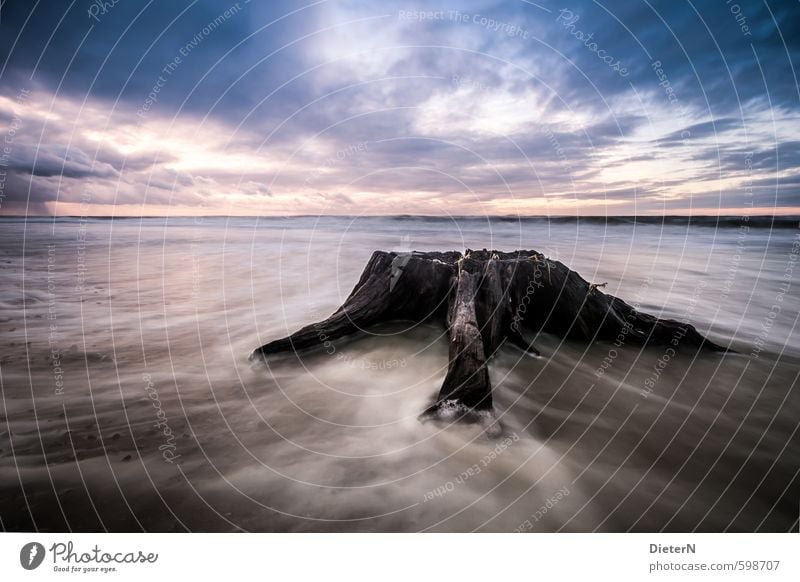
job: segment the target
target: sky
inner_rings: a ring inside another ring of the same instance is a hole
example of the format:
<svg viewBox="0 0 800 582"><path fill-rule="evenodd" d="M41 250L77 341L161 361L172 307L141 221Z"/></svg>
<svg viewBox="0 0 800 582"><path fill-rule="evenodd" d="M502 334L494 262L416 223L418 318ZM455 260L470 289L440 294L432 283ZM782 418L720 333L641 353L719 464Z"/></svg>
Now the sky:
<svg viewBox="0 0 800 582"><path fill-rule="evenodd" d="M536 1L260 1L4 0L0 14L0 214L76 216L211 215L531 215L800 214L800 5L797 1L702 0Z"/></svg>

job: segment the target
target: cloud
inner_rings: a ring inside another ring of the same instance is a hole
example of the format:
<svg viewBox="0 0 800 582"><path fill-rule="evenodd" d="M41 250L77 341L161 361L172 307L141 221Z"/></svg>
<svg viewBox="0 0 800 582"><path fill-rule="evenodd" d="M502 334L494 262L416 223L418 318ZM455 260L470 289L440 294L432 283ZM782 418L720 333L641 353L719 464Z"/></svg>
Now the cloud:
<svg viewBox="0 0 800 582"><path fill-rule="evenodd" d="M77 148L69 148L55 144L45 144L34 148L29 144L23 144L12 149L10 168L15 171L42 177L60 176L66 178L86 178L90 177L109 178L116 176L117 172L109 163L95 162L85 153Z"/></svg>
<svg viewBox="0 0 800 582"><path fill-rule="evenodd" d="M800 7L789 0L740 7L749 27L744 31L726 3L678 4L618 3L612 7L579 0L564 6L577 17L573 28L593 37L578 39L551 5L489 0L388 1L343 0L302 5L285 0L267 3L183 0L147 5L121 1L93 20L84 5L2 4L0 51L9 57L0 72L0 139L16 119L21 122L7 158L6 199L22 203L78 202L83 191L91 191L93 204L142 208L164 204L187 212L284 214L363 210L378 213L492 212L529 214L554 208L566 211L659 211L665 204L692 207L698 199L736 204L795 204L800 153L800 101L794 65L800 51ZM618 59L628 72L623 76L601 60L599 51ZM22 87L32 92L23 106L14 100Z"/></svg>
<svg viewBox="0 0 800 582"><path fill-rule="evenodd" d="M348 205L353 205L354 201L349 197L345 195L340 192L334 193L317 193L317 197L318 196L327 202Z"/></svg>

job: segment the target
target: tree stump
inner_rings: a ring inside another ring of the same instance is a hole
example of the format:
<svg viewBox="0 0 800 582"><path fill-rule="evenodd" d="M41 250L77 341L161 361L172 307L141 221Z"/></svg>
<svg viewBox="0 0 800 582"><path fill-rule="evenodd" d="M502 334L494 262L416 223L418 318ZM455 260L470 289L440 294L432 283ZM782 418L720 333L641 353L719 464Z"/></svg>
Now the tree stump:
<svg viewBox="0 0 800 582"><path fill-rule="evenodd" d="M525 336L543 332L579 341L613 340L625 329L626 342L639 345L654 344L708 349L723 352L728 350L704 338L692 325L640 312L619 298L606 294L558 261L552 260L535 251L484 251L448 252L374 252L353 290L342 306L326 320L306 326L289 336L265 344L255 350L250 358L323 347L323 343L362 332L369 326L392 321L437 322L446 325L450 341L448 371L434 404L421 415L421 419L456 419L482 422L491 434L499 431L492 414L492 399L487 360L506 344L533 354L538 354Z"/></svg>

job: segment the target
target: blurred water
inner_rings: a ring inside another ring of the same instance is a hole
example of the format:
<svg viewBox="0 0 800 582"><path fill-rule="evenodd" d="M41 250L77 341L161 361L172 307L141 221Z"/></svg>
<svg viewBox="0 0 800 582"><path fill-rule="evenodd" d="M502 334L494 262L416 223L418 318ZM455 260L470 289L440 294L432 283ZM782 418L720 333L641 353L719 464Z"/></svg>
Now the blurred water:
<svg viewBox="0 0 800 582"><path fill-rule="evenodd" d="M287 219L240 218L0 220L0 301L2 412L0 435L0 516L4 529L101 530L418 531L775 530L797 529L800 407L795 387L800 366L800 335L795 332L800 304L797 221L746 230L735 226L583 221L311 217ZM436 394L447 367L447 342L440 328L397 324L356 340L336 342L333 351L259 365L246 359L252 348L327 316L346 298L373 250L460 250L466 248L537 249L652 314L689 320L716 342L732 345L739 355L687 354L674 358L653 380L662 349L579 344L540 334L538 360L504 350L490 363L496 408L506 429L505 439L489 440L477 426L421 424L416 418Z"/></svg>

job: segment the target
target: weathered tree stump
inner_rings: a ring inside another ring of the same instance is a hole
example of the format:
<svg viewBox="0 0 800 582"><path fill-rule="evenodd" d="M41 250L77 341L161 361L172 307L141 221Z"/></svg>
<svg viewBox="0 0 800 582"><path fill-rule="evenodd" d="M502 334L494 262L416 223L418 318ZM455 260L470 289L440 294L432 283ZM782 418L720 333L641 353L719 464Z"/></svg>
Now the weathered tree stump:
<svg viewBox="0 0 800 582"><path fill-rule="evenodd" d="M543 331L565 338L586 341L613 340L624 330L625 342L639 345L654 344L728 351L703 337L692 325L639 312L619 298L605 294L561 263L547 258L535 251L498 252L484 251L404 253L376 251L365 268L360 279L342 306L326 320L306 326L289 336L268 343L255 350L251 357L322 347L323 343L364 331L369 326L390 321L439 322L446 324L450 341L448 370L436 401L420 418L455 418L481 422L492 432L500 429L493 422L491 388L486 361L507 342L531 354L538 354L525 336Z"/></svg>

